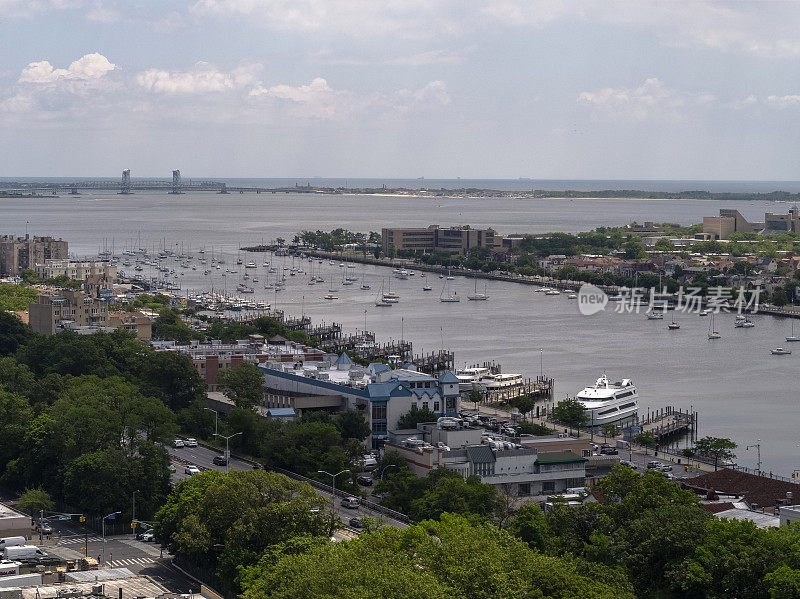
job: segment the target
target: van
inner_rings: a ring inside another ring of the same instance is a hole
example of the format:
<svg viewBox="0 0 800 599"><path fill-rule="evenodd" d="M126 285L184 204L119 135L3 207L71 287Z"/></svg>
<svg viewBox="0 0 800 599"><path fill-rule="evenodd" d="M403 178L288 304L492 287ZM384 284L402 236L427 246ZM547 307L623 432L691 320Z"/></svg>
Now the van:
<svg viewBox="0 0 800 599"><path fill-rule="evenodd" d="M377 467L377 460L373 457L367 456L364 460L364 470L368 472L375 470Z"/></svg>
<svg viewBox="0 0 800 599"><path fill-rule="evenodd" d="M22 546L26 545L26 538L22 536L14 536L8 537L0 538L0 551L7 547L18 546Z"/></svg>
<svg viewBox="0 0 800 599"><path fill-rule="evenodd" d="M348 497L341 500L341 506L351 509L358 509L360 502L358 498L354 497Z"/></svg>
<svg viewBox="0 0 800 599"><path fill-rule="evenodd" d="M37 561L47 556L47 555L35 546L24 545L22 546L14 546L6 547L3 551L3 557L5 560L28 561Z"/></svg>

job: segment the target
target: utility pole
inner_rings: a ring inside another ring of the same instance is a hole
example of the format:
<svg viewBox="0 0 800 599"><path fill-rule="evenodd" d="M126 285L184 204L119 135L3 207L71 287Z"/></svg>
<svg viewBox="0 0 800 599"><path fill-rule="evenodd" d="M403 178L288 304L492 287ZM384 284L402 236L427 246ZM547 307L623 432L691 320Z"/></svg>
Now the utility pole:
<svg viewBox="0 0 800 599"><path fill-rule="evenodd" d="M335 515L335 489L335 481L337 476L351 471L349 469L345 469L335 474L332 474L326 471L322 470L318 470L318 473L327 475L332 478L332 499L331 522L331 527L330 534L334 533L333 532L333 527Z"/></svg>
<svg viewBox="0 0 800 599"><path fill-rule="evenodd" d="M134 490L132 494L132 529L134 533L134 537L135 535L136 524L135 507L135 496L138 491L139 493L139 490Z"/></svg>
<svg viewBox="0 0 800 599"><path fill-rule="evenodd" d="M757 464L757 471L760 476L762 470L761 447L761 439L757 439L757 443L753 445L746 446L746 451L753 447L757 449L757 457L758 455Z"/></svg>

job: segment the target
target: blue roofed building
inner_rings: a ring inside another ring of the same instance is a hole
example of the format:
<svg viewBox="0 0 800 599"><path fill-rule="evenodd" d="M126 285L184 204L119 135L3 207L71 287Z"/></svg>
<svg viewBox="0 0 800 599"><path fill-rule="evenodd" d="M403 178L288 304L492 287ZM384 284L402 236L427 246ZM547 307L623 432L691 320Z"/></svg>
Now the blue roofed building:
<svg viewBox="0 0 800 599"><path fill-rule="evenodd" d="M264 374L268 407L291 408L301 417L303 410L320 409L336 412L351 409L361 412L371 425L372 433L366 444L375 447L381 446L387 438L387 431L396 429L398 420L413 407L430 410L440 416L457 416L460 407L458 380L452 373L446 373L437 378L411 369L392 369L384 364L374 363L365 368L354 364L346 353L315 365L270 363L260 366Z"/></svg>

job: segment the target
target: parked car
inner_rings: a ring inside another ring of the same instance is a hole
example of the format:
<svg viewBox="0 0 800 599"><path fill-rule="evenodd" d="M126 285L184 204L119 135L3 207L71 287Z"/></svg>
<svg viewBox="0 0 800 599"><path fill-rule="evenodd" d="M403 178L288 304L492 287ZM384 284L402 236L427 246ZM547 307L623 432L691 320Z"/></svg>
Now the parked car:
<svg viewBox="0 0 800 599"><path fill-rule="evenodd" d="M356 509L359 507L360 503L359 499L355 497L348 497L341 500L341 506L351 509Z"/></svg>
<svg viewBox="0 0 800 599"><path fill-rule="evenodd" d="M264 468L262 464L255 462L253 462L251 466L251 469L255 470L262 469Z"/></svg>
<svg viewBox="0 0 800 599"><path fill-rule="evenodd" d="M360 517L354 517L349 519L349 525L354 528L361 528L364 526Z"/></svg>
<svg viewBox="0 0 800 599"><path fill-rule="evenodd" d="M215 455L212 460L213 464L223 466L227 465L228 460L227 459L224 455Z"/></svg>
<svg viewBox="0 0 800 599"><path fill-rule="evenodd" d="M176 448L182 448L186 445L182 439L175 439L173 442L173 447Z"/></svg>
<svg viewBox="0 0 800 599"><path fill-rule="evenodd" d="M608 446L606 447L601 447L600 452L601 455L618 455L618 450L614 447Z"/></svg>
<svg viewBox="0 0 800 599"><path fill-rule="evenodd" d="M357 482L359 485L366 486L372 486L373 484L373 478L369 475L362 474L357 477Z"/></svg>
<svg viewBox="0 0 800 599"><path fill-rule="evenodd" d="M45 535L49 535L53 533L53 530L51 525L46 522L42 524L37 524L35 528L35 532L38 533L40 532Z"/></svg>
<svg viewBox="0 0 800 599"><path fill-rule="evenodd" d="M673 466L671 464L663 463L659 466L659 469L663 472L670 472L673 470Z"/></svg>
<svg viewBox="0 0 800 599"><path fill-rule="evenodd" d="M660 469L661 465L661 462L657 461L649 461L647 465L647 469Z"/></svg>
<svg viewBox="0 0 800 599"><path fill-rule="evenodd" d="M149 531L139 534L138 539L144 542L151 542L154 540L154 536L153 532Z"/></svg>
<svg viewBox="0 0 800 599"><path fill-rule="evenodd" d="M634 470L638 470L638 465L631 461L625 460L620 460L620 464L628 467Z"/></svg>
<svg viewBox="0 0 800 599"><path fill-rule="evenodd" d="M184 472L187 474L191 475L196 474L201 472L199 468L195 465L187 465L185 468Z"/></svg>
<svg viewBox="0 0 800 599"><path fill-rule="evenodd" d="M197 447L198 443L196 439L194 438L188 438L184 441L184 445L187 447Z"/></svg>

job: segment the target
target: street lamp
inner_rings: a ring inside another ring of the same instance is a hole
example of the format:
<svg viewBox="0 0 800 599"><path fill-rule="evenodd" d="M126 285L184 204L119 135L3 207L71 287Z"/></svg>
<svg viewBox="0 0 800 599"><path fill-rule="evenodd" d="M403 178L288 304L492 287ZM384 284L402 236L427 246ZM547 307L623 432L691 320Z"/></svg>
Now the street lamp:
<svg viewBox="0 0 800 599"><path fill-rule="evenodd" d="M106 519L112 520L116 519L117 515L122 513L118 511L107 515L102 518L102 540L103 544L102 551L102 561L105 566L105 549L106 545L105 534L105 523Z"/></svg>
<svg viewBox="0 0 800 599"><path fill-rule="evenodd" d="M380 480L383 481L384 479L384 473L386 470L387 469L391 467L397 467L397 465L395 464L389 464L382 468L380 475Z"/></svg>
<svg viewBox="0 0 800 599"><path fill-rule="evenodd" d="M215 433L215 436L220 436L226 440L226 473L228 473L229 469L230 454L229 451L229 440L234 437L238 435L242 435L242 432L238 432L229 436L221 435Z"/></svg>
<svg viewBox="0 0 800 599"><path fill-rule="evenodd" d="M342 474L350 472L350 469L345 469L335 474L332 474L326 471L322 470L318 470L318 474L324 474L330 476L332 479L332 519L335 512L335 481L338 476Z"/></svg>
<svg viewBox="0 0 800 599"><path fill-rule="evenodd" d="M215 431L214 435L218 435L218 413L217 411L207 407L204 407L204 411L205 410L211 411L215 413Z"/></svg>
<svg viewBox="0 0 800 599"><path fill-rule="evenodd" d="M757 439L757 443L753 445L746 446L746 452L751 448L757 448L758 458L757 464L758 466L758 475L761 475L762 464L761 455L761 439Z"/></svg>

